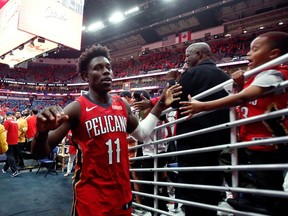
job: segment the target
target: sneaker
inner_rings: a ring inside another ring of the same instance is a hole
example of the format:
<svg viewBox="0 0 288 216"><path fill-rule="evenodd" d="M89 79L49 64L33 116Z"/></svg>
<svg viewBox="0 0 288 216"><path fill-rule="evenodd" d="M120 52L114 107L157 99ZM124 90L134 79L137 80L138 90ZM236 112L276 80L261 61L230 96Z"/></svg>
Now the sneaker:
<svg viewBox="0 0 288 216"><path fill-rule="evenodd" d="M11 176L11 177L15 177L21 174L20 173L18 170L14 172Z"/></svg>
<svg viewBox="0 0 288 216"><path fill-rule="evenodd" d="M5 173L3 174L7 173L7 171L3 169L2 168L2 173Z"/></svg>
<svg viewBox="0 0 288 216"><path fill-rule="evenodd" d="M64 176L65 177L69 176L71 174L69 173L65 173Z"/></svg>

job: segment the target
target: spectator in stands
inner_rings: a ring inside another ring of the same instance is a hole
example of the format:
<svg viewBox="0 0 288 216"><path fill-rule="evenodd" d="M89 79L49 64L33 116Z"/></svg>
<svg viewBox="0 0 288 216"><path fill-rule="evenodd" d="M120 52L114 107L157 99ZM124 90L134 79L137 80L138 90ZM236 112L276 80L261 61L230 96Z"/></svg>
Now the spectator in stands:
<svg viewBox="0 0 288 216"><path fill-rule="evenodd" d="M131 108L131 111L137 118L139 121L139 117L137 113L131 105L134 100L133 93L132 93L129 91L124 91L120 93L120 97L125 98L129 104ZM142 152L142 148L136 148L138 149L133 149L128 151L128 153L129 159L133 158L137 156L143 156ZM127 134L127 137L128 147L132 147L138 144L142 142L138 142L134 137L129 134ZM131 161L130 159L130 168L141 168L142 166L141 160ZM140 172L130 171L132 179L136 180L140 180L141 174L140 176ZM138 192L141 192L141 185L138 183L133 183L133 189ZM135 199L138 204L142 204L142 199L140 195L135 195Z"/></svg>
<svg viewBox="0 0 288 216"><path fill-rule="evenodd" d="M4 121L4 125L6 132L7 130L7 137L8 149L6 153L6 157L7 157L6 161L2 169L2 172L5 173L9 170L9 166L12 172L12 173L11 177L15 177L19 175L20 173L16 166L14 155L15 153L19 151L18 140L18 124L16 120L15 121L14 113L10 111L6 113L6 118L8 118Z"/></svg>
<svg viewBox="0 0 288 216"><path fill-rule="evenodd" d="M194 114L199 112L225 108L240 105L240 118L243 119L282 109L287 107L288 92L280 91L264 95L263 94L279 85L279 83L288 79L288 65L282 65L264 70L257 75L252 76L244 83L243 71L236 72L233 77L236 82L243 90L238 93L221 99L203 102L196 101L189 96L189 102L179 102L185 106L180 108L181 114L190 117ZM250 50L247 54L249 62L249 68L253 69L266 63L284 54L288 53L288 34L283 32L267 32L255 38L251 43ZM266 197L262 195L254 195L244 194L242 198L228 199L228 203L236 209L254 211L260 213L276 215L287 215L288 210L287 199L283 199L276 197ZM288 153L287 144L267 145L250 146L239 152L239 162L243 164L266 164L287 163L287 157ZM287 136L288 120L287 116L242 125L240 128L240 141L247 141L263 139L282 136ZM283 190L282 186L283 182L283 172L279 170L274 171L266 170L253 171L253 175L247 173L247 175L240 175L239 184L243 187L276 190Z"/></svg>
<svg viewBox="0 0 288 216"><path fill-rule="evenodd" d="M145 110L151 108L156 104L159 99L159 97L155 97L150 99L146 98L144 94L140 94L141 100L134 100L132 104L134 109L139 111L141 110ZM176 70L174 69L175 70L170 70L166 75L164 80L165 86L166 86L168 82L170 86L171 86L178 82L181 74L181 71Z"/></svg>
<svg viewBox="0 0 288 216"><path fill-rule="evenodd" d="M65 138L65 142L66 146L68 143L69 147L68 151L69 157L67 166L67 170L65 174L64 173L64 177L66 177L70 175L71 174L75 159L76 159L77 152L77 148L74 145L72 137L72 133L70 129L69 131Z"/></svg>
<svg viewBox="0 0 288 216"><path fill-rule="evenodd" d="M30 113L29 109L25 109L22 114L23 118L27 119L26 118L30 115Z"/></svg>
<svg viewBox="0 0 288 216"><path fill-rule="evenodd" d="M34 108L31 111L31 116L28 116L26 119L28 127L26 135L27 141L27 145L25 150L27 151L31 151L31 143L33 138L36 133L37 129L36 126L36 122L38 110Z"/></svg>
<svg viewBox="0 0 288 216"><path fill-rule="evenodd" d="M131 92L126 90L127 91L124 91L120 93L120 97L125 98L128 103L131 104Z"/></svg>
<svg viewBox="0 0 288 216"><path fill-rule="evenodd" d="M181 74L182 73L186 72L189 68L186 62L185 62L182 68Z"/></svg>
<svg viewBox="0 0 288 216"><path fill-rule="evenodd" d="M7 138L7 134L5 133L7 133L3 125L4 117L0 115L0 154L5 154L3 153L7 152L8 148Z"/></svg>
<svg viewBox="0 0 288 216"><path fill-rule="evenodd" d="M156 135L156 139L164 139L168 132L166 134L165 128L155 131L146 139L142 142L145 144L149 143L153 141L154 135ZM146 99L150 99L149 93L145 90L137 90L132 93L132 98L136 101L142 101L141 95ZM155 150L156 146L152 145L142 146L142 152L143 156L150 156L150 157L155 155ZM153 157L148 159L141 160L142 164L142 168L154 168L154 161ZM147 181L154 181L154 172L141 172L141 179ZM157 154L163 153L167 152L168 144L166 141L157 145ZM142 199L142 204L150 207L154 207L154 200L152 197L148 197L144 196ZM153 194L154 185L149 184L142 184L142 190L144 193ZM167 157L158 158L157 168L162 168L167 165ZM164 196L168 196L167 187L163 186L159 186L157 191L158 195ZM158 208L164 211L168 211L167 206L167 202L160 199L158 201ZM144 120L149 112L150 112L151 108L140 111L139 112L140 121ZM159 172L158 181L168 181L167 172ZM166 118L166 115L160 117L160 120L157 125L163 124ZM169 131L171 136L171 129L172 128L168 127Z"/></svg>
<svg viewBox="0 0 288 216"><path fill-rule="evenodd" d="M109 52L107 48L100 45L94 45L83 52L78 61L77 72L80 74L84 81L88 82L89 89L87 94L81 96L64 108L64 110L58 106L52 106L45 109L37 116L37 131L32 142L32 153L35 157L40 158L44 157L51 152L51 150L61 142L70 129L72 130L73 138L78 147L78 155L81 160L77 160L74 183L75 194L72 215L86 216L87 215L95 215L95 211L99 215L131 215L131 206L132 196L130 182L127 137L127 133L129 133L138 140L144 140L149 136L156 125L161 112L168 107L176 99L172 97L181 93L181 88L178 84L164 90L159 101L144 120L139 123L137 119L132 113L128 103L116 95L111 96L109 93L112 89L112 79L113 73L111 67Z"/></svg>
<svg viewBox="0 0 288 216"><path fill-rule="evenodd" d="M190 44L186 50L186 57L185 62L188 68L181 76L178 83L183 87L181 98L182 101L186 101L189 95L193 96L205 91L219 84L228 80L229 78L225 72L216 66L216 65L211 59L212 54L209 45L203 42ZM221 131L206 133L206 134L188 137L177 140L177 150L179 151L218 145L230 142L230 130L221 130ZM179 123L176 127L176 135L179 135L198 130L229 121L229 110L222 110L220 111L214 112ZM218 172L204 171L198 172L191 170L190 172L178 172L178 179L179 183L198 184L221 186L223 183L223 172ZM193 154L178 155L178 166L181 167L208 166L218 166L219 164L218 159L219 153L218 151ZM213 191L194 189L180 188L179 193L182 199L190 201L199 202L217 206L222 194L217 191ZM187 216L192 215L216 215L216 211L209 210L198 207L185 205L185 213ZM228 95L224 90L203 98L203 101L220 98ZM172 107L176 108L180 107L179 103L174 103ZM178 113L178 119L184 116Z"/></svg>
<svg viewBox="0 0 288 216"><path fill-rule="evenodd" d="M181 71L180 71L176 69L172 70L170 70L166 75L165 80L171 85L173 85L179 81L181 75Z"/></svg>
<svg viewBox="0 0 288 216"><path fill-rule="evenodd" d="M24 168L25 167L24 160L22 152L25 151L26 143L26 134L28 127L28 125L26 119L22 118L22 115L20 111L16 111L15 116L18 123L18 140L19 152L15 152L15 155L16 165L20 167L20 168Z"/></svg>

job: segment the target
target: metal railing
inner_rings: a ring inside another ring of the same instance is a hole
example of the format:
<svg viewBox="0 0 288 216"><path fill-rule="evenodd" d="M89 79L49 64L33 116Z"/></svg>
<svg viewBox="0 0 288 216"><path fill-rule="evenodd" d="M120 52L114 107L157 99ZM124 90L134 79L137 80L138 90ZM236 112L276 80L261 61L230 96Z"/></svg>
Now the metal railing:
<svg viewBox="0 0 288 216"><path fill-rule="evenodd" d="M236 120L236 117L232 115L233 109L230 113L230 122L225 123L210 127L163 139L156 140L152 142L135 146L128 148L131 150L150 145L155 145L154 156L144 156L131 158L130 161L144 160L154 158L154 168L135 168L129 170L135 172L154 172L154 181L135 180L131 180L131 183L146 184L150 184L155 187L154 194L150 194L142 192L133 191L134 195L154 198L154 208L133 202L133 205L153 212L152 215L162 214L167 215L175 215L174 213L162 211L158 209L158 199L188 205L195 206L220 212L224 212L228 215L265 215L263 214L241 211L231 208L226 208L200 203L169 197L159 196L157 193L158 186L162 186L178 188L190 188L204 190L239 193L244 193L269 196L274 197L284 198L288 200L288 193L283 191L238 187L238 171L257 170L288 170L288 163L279 164L238 165L237 149L251 146L276 144L281 145L288 142L288 136L276 137L253 141L240 142L236 142L236 128L244 124L253 123L281 116L288 116L288 108L260 115L245 119ZM224 150L224 149L231 150L231 165L212 166L182 167L157 168L157 164L158 158L200 153L207 152ZM225 129L231 129L231 142L226 144L182 151L178 151L166 153L157 154L157 144L165 142L170 142L185 138L216 131ZM157 176L157 172L175 172L192 171L211 171L230 172L232 175L232 187L222 186L218 186L176 183L158 181ZM288 61L288 53L280 57L258 67L248 72L243 75L247 78L269 68L279 65ZM233 80L231 79L204 92L193 97L197 100L221 90L229 85L232 86ZM157 130L188 120L184 117L155 128ZM275 88L267 93L271 93L280 89L286 89L288 86L288 81L284 81ZM211 112L202 112L192 116L194 118ZM162 113L166 114L174 109L168 109ZM287 161L288 162L288 154Z"/></svg>

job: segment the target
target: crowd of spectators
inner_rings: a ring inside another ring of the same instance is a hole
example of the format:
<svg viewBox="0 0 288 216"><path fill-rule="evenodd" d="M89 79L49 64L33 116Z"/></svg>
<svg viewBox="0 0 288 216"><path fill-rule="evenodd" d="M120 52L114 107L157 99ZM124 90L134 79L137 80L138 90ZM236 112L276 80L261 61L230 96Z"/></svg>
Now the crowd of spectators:
<svg viewBox="0 0 288 216"><path fill-rule="evenodd" d="M5 66L0 67L0 76L1 80L12 80L20 82L46 83L66 83L73 82L73 79L76 75L76 66L74 65L55 65L39 64L35 64L31 63L27 69L25 68L18 68L8 69L4 67Z"/></svg>
<svg viewBox="0 0 288 216"><path fill-rule="evenodd" d="M184 63L186 45L182 47L174 48L164 48L160 51L154 50L142 55L137 58L133 58L126 60L116 60L113 63L114 78L119 78L123 77L134 76L156 70L161 71L166 71L175 68L181 68ZM0 67L0 76L1 80L14 80L20 82L47 83L54 83L65 84L69 83L84 82L76 73L76 65L52 65L31 63L27 69L23 68L6 69L6 71ZM249 44L254 37L255 39L255 34L248 35L242 35L235 37L208 41L214 55L215 62L221 63L224 59L230 62L233 58L238 57L245 56L249 48ZM32 88L38 91L45 91L48 89L38 86ZM53 92L53 88L47 90ZM19 90L24 90L20 88Z"/></svg>
<svg viewBox="0 0 288 216"><path fill-rule="evenodd" d="M71 93L79 93L87 87L81 77L76 74L76 66L71 64L63 65L56 65L31 63L28 68L10 68L0 65L0 94L9 98L0 103L4 107L16 107L21 110L31 106L36 106L40 111L42 107L56 103L60 101L64 106L69 99ZM185 57L185 50L187 45L183 44L183 47L179 47L163 48L160 50L147 51L137 58L131 58L127 60L114 60L113 65L114 78L123 78L160 71L166 71L177 68L182 68ZM238 60L244 59L249 49L249 45L251 41L257 35L255 34L244 34L234 37L228 37L206 41L209 44L214 55L214 61L220 63ZM130 88L155 87L161 88L165 86L164 75L154 76L149 77L115 81L113 85L115 91L118 92L123 89L123 82L130 82ZM30 94L41 94L48 97L48 93L57 94L63 94L63 97L54 100L49 97L49 100L40 100L33 98L35 100L10 100L8 95L15 94L10 91L21 92L27 92L28 98ZM229 74L233 73L238 66L232 67L223 67L222 69ZM83 85L69 86L73 83L83 83ZM259 31L257 34L263 33Z"/></svg>
<svg viewBox="0 0 288 216"><path fill-rule="evenodd" d="M68 104L74 100L74 97L68 96L59 98L35 99L30 99L18 97L8 97L4 100L0 100L0 115L1 115L5 116L7 111L11 111L15 112L19 110L22 111L26 109L30 109L35 108L33 109L41 110L46 107L48 106L55 105L61 105L59 106L64 107Z"/></svg>

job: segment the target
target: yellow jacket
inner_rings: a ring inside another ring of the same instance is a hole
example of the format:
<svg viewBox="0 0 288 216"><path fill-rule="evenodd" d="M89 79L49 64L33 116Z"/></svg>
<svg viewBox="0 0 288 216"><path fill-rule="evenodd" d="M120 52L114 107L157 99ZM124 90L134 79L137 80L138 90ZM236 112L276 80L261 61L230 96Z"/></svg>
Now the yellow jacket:
<svg viewBox="0 0 288 216"><path fill-rule="evenodd" d="M1 123L0 126L0 154L1 154L5 153L8 149L7 137L7 133L3 125Z"/></svg>
<svg viewBox="0 0 288 216"><path fill-rule="evenodd" d="M26 140L26 134L28 127L28 125L26 119L23 119L22 117L17 120L18 124L18 143L24 143Z"/></svg>

